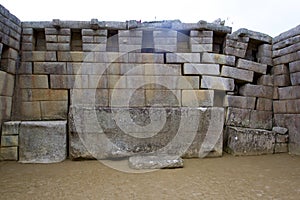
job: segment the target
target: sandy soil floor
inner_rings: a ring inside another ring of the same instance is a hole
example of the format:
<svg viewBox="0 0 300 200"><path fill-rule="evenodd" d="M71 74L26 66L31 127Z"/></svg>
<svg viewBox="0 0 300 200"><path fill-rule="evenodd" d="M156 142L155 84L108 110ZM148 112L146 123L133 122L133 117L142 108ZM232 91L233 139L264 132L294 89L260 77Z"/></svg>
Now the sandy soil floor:
<svg viewBox="0 0 300 200"><path fill-rule="evenodd" d="M166 169L153 172L143 173L125 173L110 168L98 161L67 161L55 164L22 164L14 162L0 162L0 199L25 199L74 199L176 199L300 199L300 157L292 156L285 154L275 155L243 157L235 157L227 155L221 158L207 159L193 159L185 160L185 167L180 169ZM117 165L124 165L127 161L112 161Z"/></svg>

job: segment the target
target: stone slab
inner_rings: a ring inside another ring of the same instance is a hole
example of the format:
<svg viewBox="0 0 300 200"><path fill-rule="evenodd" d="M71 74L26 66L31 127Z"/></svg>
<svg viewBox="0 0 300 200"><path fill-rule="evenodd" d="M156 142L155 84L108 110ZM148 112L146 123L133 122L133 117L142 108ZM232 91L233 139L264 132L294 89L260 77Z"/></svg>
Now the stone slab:
<svg viewBox="0 0 300 200"><path fill-rule="evenodd" d="M169 63L200 63L200 53L167 53L166 56L166 62Z"/></svg>
<svg viewBox="0 0 300 200"><path fill-rule="evenodd" d="M217 90L228 91L233 91L235 86L234 81L234 79L228 78L217 77L209 76L202 76L201 83L201 88L213 89Z"/></svg>
<svg viewBox="0 0 300 200"><path fill-rule="evenodd" d="M18 135L2 135L1 138L1 147L9 147L18 146Z"/></svg>
<svg viewBox="0 0 300 200"><path fill-rule="evenodd" d="M151 108L147 107L131 108L112 108L80 106L71 106L69 122L69 131L70 157L72 160L85 159L104 159L121 158L139 155L150 154L165 154L182 156L188 158L196 158L210 156L222 156L223 140L224 108L205 108L201 107L195 108L172 108L168 107L162 108Z"/></svg>
<svg viewBox="0 0 300 200"><path fill-rule="evenodd" d="M66 159L67 153L66 139L67 133L66 135L67 128L66 130L67 121L23 121L20 126L19 145L19 161L22 163L51 163L60 162Z"/></svg>
<svg viewBox="0 0 300 200"><path fill-rule="evenodd" d="M239 80L248 82L252 82L253 81L254 73L255 72L247 70L239 69L234 67L224 66L226 65L222 66L221 76L226 77L233 78Z"/></svg>
<svg viewBox="0 0 300 200"><path fill-rule="evenodd" d="M242 96L257 97L272 99L273 97L273 87L271 86L256 85L250 84L245 84L244 86L240 87L239 92Z"/></svg>
<svg viewBox="0 0 300 200"><path fill-rule="evenodd" d="M157 155L150 156L152 155L148 155L144 156L143 155L139 156L136 156L130 157L128 163L129 163L129 167L133 169L155 169L174 168L182 168L184 163L183 164L183 159L177 156L165 155Z"/></svg>
<svg viewBox="0 0 300 200"><path fill-rule="evenodd" d="M209 107L214 105L214 91L212 90L182 90L182 106L191 107L209 106Z"/></svg>
<svg viewBox="0 0 300 200"><path fill-rule="evenodd" d="M19 135L19 128L21 121L7 121L9 122L4 122L2 126L2 136L7 135Z"/></svg>
<svg viewBox="0 0 300 200"><path fill-rule="evenodd" d="M18 159L18 147L0 147L0 161L17 161Z"/></svg>
<svg viewBox="0 0 300 200"><path fill-rule="evenodd" d="M290 87L286 87L278 88L279 98L280 99L282 100L287 99L300 99L300 86L288 86Z"/></svg>
<svg viewBox="0 0 300 200"><path fill-rule="evenodd" d="M294 72L296 73L291 73L290 76L290 80L292 85L300 85L300 72Z"/></svg>
<svg viewBox="0 0 300 200"><path fill-rule="evenodd" d="M250 125L250 119L251 111L250 109L246 109L236 108L229 107L227 110L226 119L226 125L228 126L245 127L249 127Z"/></svg>
<svg viewBox="0 0 300 200"><path fill-rule="evenodd" d="M237 63L237 68L245 69L248 70L253 71L260 74L266 74L267 70L267 65L265 64L263 64L247 60L243 59L239 59Z"/></svg>
<svg viewBox="0 0 300 200"><path fill-rule="evenodd" d="M203 53L202 58L202 62L205 63L221 64L224 65L235 66L235 56L224 55L220 54L212 53Z"/></svg>
<svg viewBox="0 0 300 200"><path fill-rule="evenodd" d="M220 73L220 68L219 64L203 64L189 63L185 63L183 67L183 73L186 75L219 75Z"/></svg>
<svg viewBox="0 0 300 200"><path fill-rule="evenodd" d="M236 156L253 155L272 154L274 153L275 143L275 135L272 131L268 131L259 129L255 129L243 128L233 127L227 126L225 131L228 137L227 144L226 148L225 146L226 151Z"/></svg>
<svg viewBox="0 0 300 200"><path fill-rule="evenodd" d="M238 96L226 95L223 106L227 107L231 107L247 109L255 109L256 98L254 97L248 97Z"/></svg>

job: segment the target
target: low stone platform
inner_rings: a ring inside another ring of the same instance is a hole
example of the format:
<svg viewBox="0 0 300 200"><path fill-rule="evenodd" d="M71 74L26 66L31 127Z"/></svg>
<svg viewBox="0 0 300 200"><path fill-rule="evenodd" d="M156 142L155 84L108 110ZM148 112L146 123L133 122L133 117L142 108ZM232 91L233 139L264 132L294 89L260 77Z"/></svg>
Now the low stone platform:
<svg viewBox="0 0 300 200"><path fill-rule="evenodd" d="M51 163L60 162L66 159L67 154L66 137L66 127L67 121L25 121L21 123L19 129L19 162L26 163Z"/></svg>
<svg viewBox="0 0 300 200"><path fill-rule="evenodd" d="M129 167L133 169L155 169L174 168L182 168L184 164L183 159L177 156L167 155L144 155L146 156L141 155L139 156L134 156L129 158Z"/></svg>

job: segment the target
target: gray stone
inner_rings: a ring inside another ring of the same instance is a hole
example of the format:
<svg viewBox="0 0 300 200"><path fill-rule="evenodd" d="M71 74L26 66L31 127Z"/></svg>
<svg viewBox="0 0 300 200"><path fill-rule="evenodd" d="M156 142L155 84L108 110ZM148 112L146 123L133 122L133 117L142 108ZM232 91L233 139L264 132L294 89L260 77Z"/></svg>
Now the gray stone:
<svg viewBox="0 0 300 200"><path fill-rule="evenodd" d="M273 121L272 111L265 111L253 110L251 111L250 120L250 128L261 129L271 130L272 129Z"/></svg>
<svg viewBox="0 0 300 200"><path fill-rule="evenodd" d="M291 83L289 74L283 74L279 75L274 75L274 86L284 87L285 86L289 86Z"/></svg>
<svg viewBox="0 0 300 200"><path fill-rule="evenodd" d="M252 82L253 81L254 73L255 72L251 71L235 68L235 67L224 66L222 67L221 76L226 77L233 78L239 80L248 82Z"/></svg>
<svg viewBox="0 0 300 200"><path fill-rule="evenodd" d="M19 128L21 121L10 121L8 122L4 122L2 128L2 135L19 135Z"/></svg>
<svg viewBox="0 0 300 200"><path fill-rule="evenodd" d="M20 129L19 142L20 140L19 149L19 161L23 163L51 163L60 162L66 159L67 152L66 139L66 121L29 121L25 122L21 122Z"/></svg>
<svg viewBox="0 0 300 200"><path fill-rule="evenodd" d="M275 143L275 135L273 132L259 129L240 128L227 126L225 131L228 136L226 151L232 154L237 156L248 155L253 155L272 154L274 153Z"/></svg>
<svg viewBox="0 0 300 200"><path fill-rule="evenodd" d="M239 89L239 93L243 96L247 96L258 97L272 99L273 97L273 88L272 86L254 85L250 84L246 84Z"/></svg>
<svg viewBox="0 0 300 200"><path fill-rule="evenodd" d="M287 99L300 99L300 86L288 86L290 87L286 87L278 88L279 98L280 99L282 100Z"/></svg>
<svg viewBox="0 0 300 200"><path fill-rule="evenodd" d="M233 91L235 86L234 81L234 79L228 78L217 77L209 76L202 76L201 83L201 88L213 89L217 90L228 91Z"/></svg>
<svg viewBox="0 0 300 200"><path fill-rule="evenodd" d="M200 53L167 53L166 56L166 62L169 63L200 63Z"/></svg>
<svg viewBox="0 0 300 200"><path fill-rule="evenodd" d="M292 73L296 72L300 72L300 60L298 61L294 61L296 62L289 63L289 72Z"/></svg>
<svg viewBox="0 0 300 200"><path fill-rule="evenodd" d="M145 107L135 108L114 108L71 106L69 122L69 130L70 158L74 160L95 158L99 159L116 158L120 158L151 153L165 154L183 156L189 158L196 158L208 156L222 156L222 148L224 116L224 108L218 108L150 108Z"/></svg>
<svg viewBox="0 0 300 200"><path fill-rule="evenodd" d="M224 54L228 55L232 55L240 58L244 58L246 55L246 49L237 49L233 47L227 46L224 48Z"/></svg>
<svg viewBox="0 0 300 200"><path fill-rule="evenodd" d="M290 76L291 84L294 85L300 85L300 72L295 72L297 73L291 73Z"/></svg>
<svg viewBox="0 0 300 200"><path fill-rule="evenodd" d="M300 128L300 114L275 114L274 116L274 120L275 126L286 127L289 131L289 151L291 154L300 155L300 136L299 132Z"/></svg>
<svg viewBox="0 0 300 200"><path fill-rule="evenodd" d="M255 97L248 97L238 96L226 95L223 106L227 107L231 107L247 109L255 109L255 105L256 99Z"/></svg>
<svg viewBox="0 0 300 200"><path fill-rule="evenodd" d="M128 163L129 163L129 167L133 169L155 169L174 168L182 168L183 166L183 159L177 156L165 155L144 155L146 156L140 155L142 156L136 156L130 157Z"/></svg>
<svg viewBox="0 0 300 200"><path fill-rule="evenodd" d="M238 30L235 32L231 34L244 37L250 37L248 38L264 42L270 44L272 44L272 37L271 37L268 35L261 33L253 31L243 28Z"/></svg>
<svg viewBox="0 0 300 200"><path fill-rule="evenodd" d="M274 38L273 39L273 43L275 44L281 41L288 39L297 35L299 35L300 31L300 25L298 25L298 26L287 31L283 33L282 33L278 36Z"/></svg>
<svg viewBox="0 0 300 200"><path fill-rule="evenodd" d="M286 134L288 131L288 129L287 128L275 126L275 127L272 128L272 131L282 135Z"/></svg>
<svg viewBox="0 0 300 200"><path fill-rule="evenodd" d="M203 63L207 63L220 64L224 65L235 66L235 56L231 56L219 54L213 53L203 53L202 60Z"/></svg>
<svg viewBox="0 0 300 200"><path fill-rule="evenodd" d="M184 74L187 75L219 75L220 73L220 68L219 64L202 64L188 63L184 63L183 70Z"/></svg>
<svg viewBox="0 0 300 200"><path fill-rule="evenodd" d="M288 153L289 151L289 145L286 143L276 143L275 146L274 153Z"/></svg>
<svg viewBox="0 0 300 200"><path fill-rule="evenodd" d="M256 110L267 111L272 111L273 105L273 100L271 99L262 98L258 98L257 101Z"/></svg>
<svg viewBox="0 0 300 200"><path fill-rule="evenodd" d="M288 143L288 141L289 137L288 134L283 135L281 134L276 134L276 143Z"/></svg>
<svg viewBox="0 0 300 200"><path fill-rule="evenodd" d="M296 52L289 54L278 57L274 59L273 58L273 63L274 65L285 64L295 61L300 60L300 51Z"/></svg>
<svg viewBox="0 0 300 200"><path fill-rule="evenodd" d="M280 57L280 56L284 56L284 55L296 52L300 50L300 43L296 43L282 49L277 50L273 51L273 58Z"/></svg>
<svg viewBox="0 0 300 200"><path fill-rule="evenodd" d="M239 59L237 65L238 68L249 70L253 71L260 74L266 74L267 69L267 65L251 61L242 59Z"/></svg>
<svg viewBox="0 0 300 200"><path fill-rule="evenodd" d="M0 147L0 161L17 161L18 159L18 147Z"/></svg>
<svg viewBox="0 0 300 200"><path fill-rule="evenodd" d="M9 147L18 146L18 135L2 135L1 138L1 147Z"/></svg>
<svg viewBox="0 0 300 200"><path fill-rule="evenodd" d="M245 127L249 127L250 123L250 118L251 110L249 109L245 109L235 108L229 107L227 110L226 121L226 125L229 126Z"/></svg>
<svg viewBox="0 0 300 200"><path fill-rule="evenodd" d="M288 65L282 64L278 65L277 65L272 68L271 73L274 75L289 74L289 70L287 66Z"/></svg>
<svg viewBox="0 0 300 200"><path fill-rule="evenodd" d="M272 75L262 75L262 76L258 78L257 83L258 85L273 86L274 84L274 79Z"/></svg>

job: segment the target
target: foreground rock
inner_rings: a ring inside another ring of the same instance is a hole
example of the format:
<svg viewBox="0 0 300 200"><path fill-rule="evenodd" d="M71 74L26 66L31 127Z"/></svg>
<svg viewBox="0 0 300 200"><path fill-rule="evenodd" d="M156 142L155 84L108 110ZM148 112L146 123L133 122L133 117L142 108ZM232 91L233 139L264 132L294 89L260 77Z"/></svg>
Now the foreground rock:
<svg viewBox="0 0 300 200"><path fill-rule="evenodd" d="M165 155L149 155L144 156L134 156L129 158L129 167L133 169L154 169L173 168L182 168L183 166L183 159L177 156Z"/></svg>
<svg viewBox="0 0 300 200"><path fill-rule="evenodd" d="M20 128L19 141L19 161L23 163L51 163L60 162L66 159L67 152L66 143L66 121L30 121L26 122L21 122Z"/></svg>
<svg viewBox="0 0 300 200"><path fill-rule="evenodd" d="M275 143L275 132L259 129L241 128L237 127L233 127L227 126L226 128L227 142L226 151L234 155L253 155L272 154L274 153Z"/></svg>

